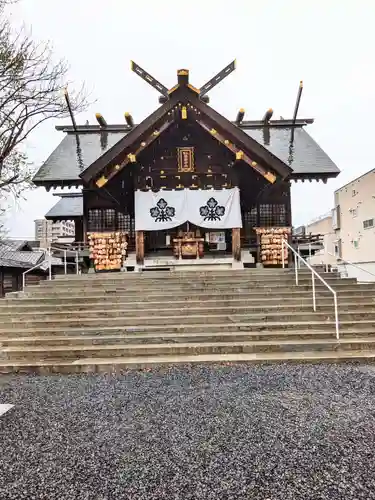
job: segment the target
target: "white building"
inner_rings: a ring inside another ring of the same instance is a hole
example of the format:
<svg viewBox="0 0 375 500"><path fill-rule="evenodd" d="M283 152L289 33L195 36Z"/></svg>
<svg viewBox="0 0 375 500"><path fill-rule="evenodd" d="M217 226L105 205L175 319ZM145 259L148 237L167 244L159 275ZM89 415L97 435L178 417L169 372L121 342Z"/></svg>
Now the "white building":
<svg viewBox="0 0 375 500"><path fill-rule="evenodd" d="M375 281L375 168L335 191L334 196L334 208L331 214L326 214L306 225L306 233L319 234L323 235L323 249L316 253L309 261L313 264L325 264L336 265L350 277L355 277L362 281Z"/></svg>
<svg viewBox="0 0 375 500"><path fill-rule="evenodd" d="M375 280L375 168L335 191L334 196L333 225L336 235L336 246L338 256L344 261L351 263L351 265L347 265L348 275L357 277L362 280ZM361 269L368 271L368 272L361 271ZM373 274L372 279L369 273Z"/></svg>
<svg viewBox="0 0 375 500"><path fill-rule="evenodd" d="M336 233L333 227L333 221L332 212L329 212L316 219L315 219L305 226L305 234L321 235L323 244L322 249L317 251L309 260L311 264L316 265L323 264L336 265L337 261L337 254L338 250Z"/></svg>
<svg viewBox="0 0 375 500"><path fill-rule="evenodd" d="M75 234L75 226L74 222L70 221L62 221L54 222L51 220L42 219L38 219L34 221L35 225L35 239L40 242L41 247L45 248L52 243L57 241L61 238L74 238Z"/></svg>

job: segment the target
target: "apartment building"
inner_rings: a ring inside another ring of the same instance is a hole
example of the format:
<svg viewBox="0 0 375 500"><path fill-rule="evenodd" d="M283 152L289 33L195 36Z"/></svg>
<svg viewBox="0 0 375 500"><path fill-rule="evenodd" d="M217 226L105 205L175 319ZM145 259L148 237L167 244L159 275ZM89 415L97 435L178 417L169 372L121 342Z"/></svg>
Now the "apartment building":
<svg viewBox="0 0 375 500"><path fill-rule="evenodd" d="M51 220L42 219L34 220L35 226L35 240L39 241L41 247L46 247L55 242L61 238L68 237L75 237L75 226L74 222L70 221L62 221L54 222Z"/></svg>
<svg viewBox="0 0 375 500"><path fill-rule="evenodd" d="M375 169L372 170L348 183L334 192L333 227L336 233L337 247L337 253L339 257L375 274Z"/></svg>

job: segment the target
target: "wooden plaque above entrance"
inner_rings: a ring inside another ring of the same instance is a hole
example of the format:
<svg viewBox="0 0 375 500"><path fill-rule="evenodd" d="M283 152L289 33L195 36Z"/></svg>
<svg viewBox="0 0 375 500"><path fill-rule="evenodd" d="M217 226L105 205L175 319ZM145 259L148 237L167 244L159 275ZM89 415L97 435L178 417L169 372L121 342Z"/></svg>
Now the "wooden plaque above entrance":
<svg viewBox="0 0 375 500"><path fill-rule="evenodd" d="M181 172L194 172L195 170L194 157L194 147L180 147L182 148L177 148L178 166L178 171Z"/></svg>

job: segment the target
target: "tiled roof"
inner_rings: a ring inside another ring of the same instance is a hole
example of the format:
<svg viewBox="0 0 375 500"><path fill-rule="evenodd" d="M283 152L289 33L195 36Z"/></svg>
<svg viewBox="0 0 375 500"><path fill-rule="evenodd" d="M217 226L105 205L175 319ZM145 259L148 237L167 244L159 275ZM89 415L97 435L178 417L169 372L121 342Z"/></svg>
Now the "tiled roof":
<svg viewBox="0 0 375 500"><path fill-rule="evenodd" d="M43 251L22 251L12 250L11 248L7 249L4 244L0 249L0 266L30 268L36 265L43 260L45 255Z"/></svg>
<svg viewBox="0 0 375 500"><path fill-rule="evenodd" d="M0 240L0 252L1 254L1 249L8 250L18 250L22 248L29 243L25 240L20 240L8 239L8 238L4 240Z"/></svg>
<svg viewBox="0 0 375 500"><path fill-rule="evenodd" d="M49 211L45 216L46 219L52 219L64 217L69 218L73 218L83 216L83 199L81 194L73 194L69 196L63 196Z"/></svg>
<svg viewBox="0 0 375 500"><path fill-rule="evenodd" d="M287 165L293 169L293 175L300 176L318 175L335 176L339 173L339 169L308 133L301 127L295 127L293 149L290 148L290 141L291 131L290 127L283 127L279 125L274 127L241 127L243 131L267 149ZM77 145L74 133L68 132L61 142L37 172L33 180L36 184L69 182L81 184L80 173L88 167L127 134L126 130L118 129L114 131L109 130L106 134L97 130L88 131L79 135L82 161L80 167L77 155Z"/></svg>
<svg viewBox="0 0 375 500"><path fill-rule="evenodd" d="M330 175L336 175L340 172L337 166L308 133L301 127L294 128L294 139L292 149L290 146L291 128L269 127L266 128L254 128L244 129L245 132L293 169L293 175L317 175L321 174Z"/></svg>
<svg viewBox="0 0 375 500"><path fill-rule="evenodd" d="M75 134L69 132L40 168L34 177L33 182L37 184L41 182L68 181L76 181L82 183L79 174L89 166L116 143L125 135L124 131L116 132L99 133L101 132L79 134L82 163L80 167L77 155L77 144Z"/></svg>

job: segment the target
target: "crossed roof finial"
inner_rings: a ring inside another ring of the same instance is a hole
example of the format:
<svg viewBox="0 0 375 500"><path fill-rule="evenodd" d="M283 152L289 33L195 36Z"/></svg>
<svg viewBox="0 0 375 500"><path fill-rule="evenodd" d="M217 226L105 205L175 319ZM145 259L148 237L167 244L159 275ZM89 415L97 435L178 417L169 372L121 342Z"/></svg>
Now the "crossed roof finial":
<svg viewBox="0 0 375 500"><path fill-rule="evenodd" d="M131 62L131 70L134 72L155 89L166 99L168 99L171 92L180 85L186 85L191 86L189 83L189 71L186 69L177 70L178 84L171 89L169 89L162 84L132 60ZM199 89L193 89L198 92L200 99L204 96L226 77L236 69L236 60L234 60Z"/></svg>

